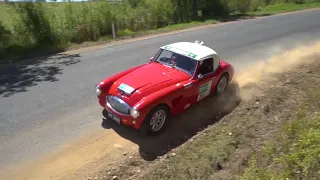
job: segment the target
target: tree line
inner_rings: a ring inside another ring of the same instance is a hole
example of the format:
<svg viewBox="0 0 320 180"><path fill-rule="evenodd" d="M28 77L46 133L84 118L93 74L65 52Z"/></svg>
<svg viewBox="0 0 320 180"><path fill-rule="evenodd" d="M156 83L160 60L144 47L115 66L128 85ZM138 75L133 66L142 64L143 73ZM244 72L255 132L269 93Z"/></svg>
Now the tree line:
<svg viewBox="0 0 320 180"><path fill-rule="evenodd" d="M244 13L257 10L259 7L278 2L279 0L124 0L121 2L109 2L105 0L94 0L96 1L78 2L49 3L43 2L11 2L5 3L13 10L12 17L12 27L6 27L0 19L0 60L22 54L27 54L45 49L62 49L68 46L72 43L81 43L87 41L96 41L103 37L107 37L112 35L112 23L115 24L117 36L123 36L130 35L138 31L142 31L160 28L171 24L186 23L192 21L208 18L223 17L237 12ZM301 0L282 0L285 1L303 1Z"/></svg>

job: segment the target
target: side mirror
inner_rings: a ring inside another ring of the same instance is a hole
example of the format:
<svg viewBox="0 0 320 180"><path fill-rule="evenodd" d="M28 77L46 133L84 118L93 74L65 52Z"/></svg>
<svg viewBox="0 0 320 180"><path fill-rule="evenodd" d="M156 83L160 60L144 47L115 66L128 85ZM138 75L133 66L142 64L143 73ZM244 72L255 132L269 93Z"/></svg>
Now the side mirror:
<svg viewBox="0 0 320 180"><path fill-rule="evenodd" d="M198 74L197 78L200 79L204 76L202 74Z"/></svg>
<svg viewBox="0 0 320 180"><path fill-rule="evenodd" d="M153 62L154 61L154 57L152 57L149 59L149 63Z"/></svg>

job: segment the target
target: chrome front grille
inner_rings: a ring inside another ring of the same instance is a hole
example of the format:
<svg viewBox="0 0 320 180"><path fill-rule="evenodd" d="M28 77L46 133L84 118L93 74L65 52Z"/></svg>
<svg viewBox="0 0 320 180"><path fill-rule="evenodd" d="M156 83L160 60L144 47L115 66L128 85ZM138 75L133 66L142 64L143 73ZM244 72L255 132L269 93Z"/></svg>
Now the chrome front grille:
<svg viewBox="0 0 320 180"><path fill-rule="evenodd" d="M130 111L131 107L125 102L121 99L116 96L108 95L106 100L107 100L107 105L111 108L120 113L126 115L130 115Z"/></svg>

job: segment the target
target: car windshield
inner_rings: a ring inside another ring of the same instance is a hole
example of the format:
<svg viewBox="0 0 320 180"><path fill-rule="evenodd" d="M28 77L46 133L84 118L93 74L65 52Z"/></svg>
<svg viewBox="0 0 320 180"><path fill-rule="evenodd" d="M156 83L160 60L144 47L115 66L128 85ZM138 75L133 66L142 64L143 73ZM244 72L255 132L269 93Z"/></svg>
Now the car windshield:
<svg viewBox="0 0 320 180"><path fill-rule="evenodd" d="M196 68L197 61L186 56L178 54L174 52L166 50L162 50L158 56L157 57L155 61L160 63L165 64L178 69L179 70L183 71L191 76L193 76Z"/></svg>

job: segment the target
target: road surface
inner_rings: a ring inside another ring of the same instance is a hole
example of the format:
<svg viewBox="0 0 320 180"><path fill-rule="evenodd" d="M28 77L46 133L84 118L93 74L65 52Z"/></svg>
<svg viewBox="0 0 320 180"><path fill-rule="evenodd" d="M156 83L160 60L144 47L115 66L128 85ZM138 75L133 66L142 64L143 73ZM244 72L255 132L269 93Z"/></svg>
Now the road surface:
<svg viewBox="0 0 320 180"><path fill-rule="evenodd" d="M79 137L82 133L102 129L101 124L102 118L101 109L98 105L93 88L99 81L108 76L139 64L146 63L157 51L160 46L179 41L191 41L200 40L217 51L223 59L234 64L237 72L248 65L280 53L296 45L309 43L320 39L320 10L307 11L237 22L223 25L159 37L106 47L77 54L57 55L44 58L33 64L4 68L0 72L0 169L48 153L53 152L68 142ZM110 133L115 133L111 130L106 130Z"/></svg>

